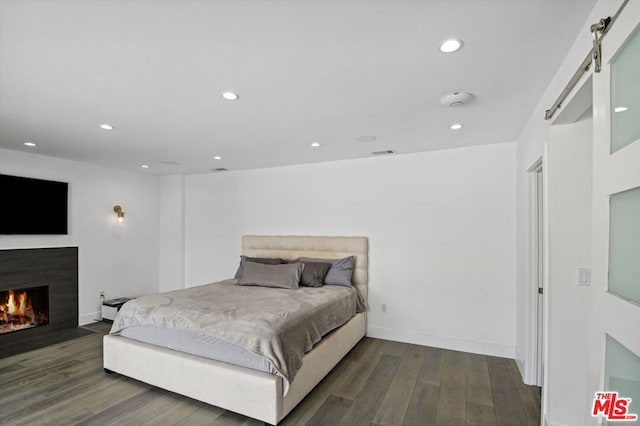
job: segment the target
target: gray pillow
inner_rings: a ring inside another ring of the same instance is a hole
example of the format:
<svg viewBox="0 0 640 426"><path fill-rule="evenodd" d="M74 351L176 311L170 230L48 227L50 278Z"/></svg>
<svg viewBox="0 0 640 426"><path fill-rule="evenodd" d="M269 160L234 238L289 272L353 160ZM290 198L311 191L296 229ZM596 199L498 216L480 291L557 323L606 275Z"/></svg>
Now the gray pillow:
<svg viewBox="0 0 640 426"><path fill-rule="evenodd" d="M304 263L311 262L331 263L331 267L324 279L324 285L336 285L350 287L352 286L351 279L353 273L354 263L354 256L349 256L342 259L324 259L301 257L297 260Z"/></svg>
<svg viewBox="0 0 640 426"><path fill-rule="evenodd" d="M299 282L304 266L302 263L273 265L259 263L243 260L242 266L238 280L238 284L244 286L257 286L277 288L294 289L299 288Z"/></svg>
<svg viewBox="0 0 640 426"><path fill-rule="evenodd" d="M310 287L320 287L324 284L324 280L331 266L331 263L321 262L304 262L304 267L301 278L300 285Z"/></svg>
<svg viewBox="0 0 640 426"><path fill-rule="evenodd" d="M273 265L287 263L286 261L280 258L258 258L250 257L242 255L241 258L240 264L235 274L234 278L238 279L242 270L244 261L248 261L256 263L266 264Z"/></svg>

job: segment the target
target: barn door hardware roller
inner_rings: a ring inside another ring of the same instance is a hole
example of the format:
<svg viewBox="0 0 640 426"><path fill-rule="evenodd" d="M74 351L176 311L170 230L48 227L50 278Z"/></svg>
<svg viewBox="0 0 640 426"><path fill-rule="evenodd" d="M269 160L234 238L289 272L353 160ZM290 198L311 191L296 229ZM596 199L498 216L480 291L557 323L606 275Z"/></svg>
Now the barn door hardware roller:
<svg viewBox="0 0 640 426"><path fill-rule="evenodd" d="M602 40L606 35L628 2L630 0L624 0L614 16L601 19L590 27L593 39L593 46L571 79L552 106L552 107L545 111L544 119L549 121L561 107L563 102L578 83L584 74L589 71L593 62L595 72L599 73L602 67L601 52L601 44Z"/></svg>
<svg viewBox="0 0 640 426"><path fill-rule="evenodd" d="M601 45L602 37L607 30L611 22L611 18L607 17L600 20L598 23L591 25L590 29L592 34L593 40L593 49L592 51L594 67L594 71L598 74L601 70Z"/></svg>

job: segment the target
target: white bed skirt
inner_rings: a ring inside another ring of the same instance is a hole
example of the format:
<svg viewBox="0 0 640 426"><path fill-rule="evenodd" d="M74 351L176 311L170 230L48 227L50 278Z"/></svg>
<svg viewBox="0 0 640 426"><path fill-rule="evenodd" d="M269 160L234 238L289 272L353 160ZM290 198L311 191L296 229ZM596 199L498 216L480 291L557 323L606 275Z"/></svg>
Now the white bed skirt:
<svg viewBox="0 0 640 426"><path fill-rule="evenodd" d="M340 361L366 333L366 313L360 313L344 325L323 338L321 342L303 358L303 365L297 374L286 395L283 395L283 381L281 377L155 346L118 336L108 335L104 337L104 368L162 388L275 425L290 412Z"/></svg>

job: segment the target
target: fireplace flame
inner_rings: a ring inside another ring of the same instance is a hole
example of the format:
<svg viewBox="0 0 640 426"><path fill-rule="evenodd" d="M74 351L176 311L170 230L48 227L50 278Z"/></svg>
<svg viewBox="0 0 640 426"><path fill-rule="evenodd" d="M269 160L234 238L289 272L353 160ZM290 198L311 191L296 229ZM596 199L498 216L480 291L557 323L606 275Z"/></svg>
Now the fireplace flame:
<svg viewBox="0 0 640 426"><path fill-rule="evenodd" d="M9 290L4 301L0 299L0 333L4 332L17 330L32 327L41 324L46 321L45 315L35 313L27 291L17 292L13 290Z"/></svg>

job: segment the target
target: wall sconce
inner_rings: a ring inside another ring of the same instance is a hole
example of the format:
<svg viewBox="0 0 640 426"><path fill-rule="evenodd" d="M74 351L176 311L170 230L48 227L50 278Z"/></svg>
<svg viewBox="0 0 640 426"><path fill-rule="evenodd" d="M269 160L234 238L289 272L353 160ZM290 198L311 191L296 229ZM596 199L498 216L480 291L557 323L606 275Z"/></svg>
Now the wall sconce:
<svg viewBox="0 0 640 426"><path fill-rule="evenodd" d="M124 215L125 215L124 211L123 211L121 206L117 205L116 204L113 208L113 210L116 214L116 223L122 223L124 219Z"/></svg>

